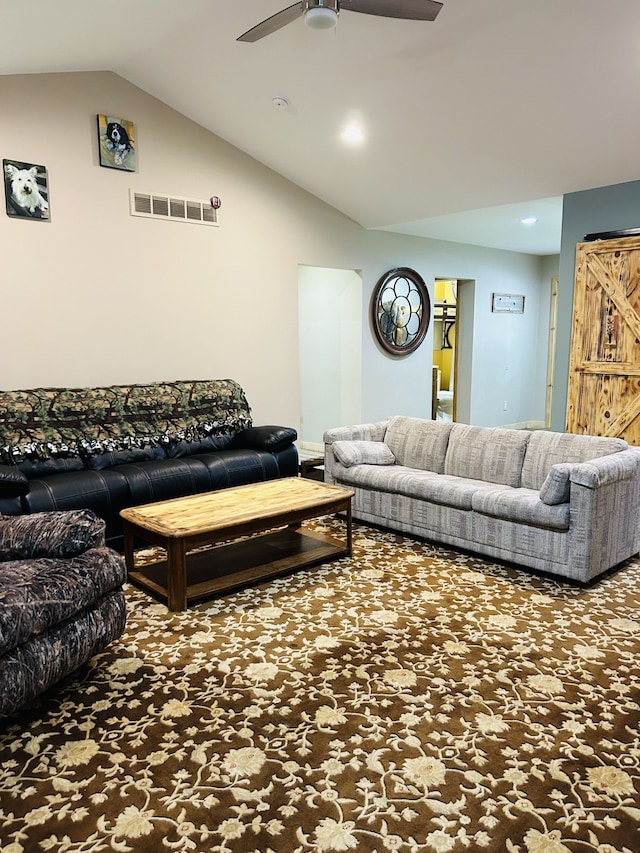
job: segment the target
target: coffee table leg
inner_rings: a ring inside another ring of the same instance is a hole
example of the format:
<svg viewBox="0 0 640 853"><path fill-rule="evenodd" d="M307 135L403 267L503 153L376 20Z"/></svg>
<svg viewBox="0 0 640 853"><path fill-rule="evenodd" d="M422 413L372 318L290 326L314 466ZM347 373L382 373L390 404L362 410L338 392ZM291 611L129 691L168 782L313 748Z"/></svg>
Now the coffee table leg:
<svg viewBox="0 0 640 853"><path fill-rule="evenodd" d="M352 555L352 518L351 499L349 499L347 506L346 514L347 530L347 552L349 557L353 556Z"/></svg>
<svg viewBox="0 0 640 853"><path fill-rule="evenodd" d="M186 549L184 540L171 538L167 543L167 577L168 607L170 611L182 611L187 609L187 582Z"/></svg>
<svg viewBox="0 0 640 853"><path fill-rule="evenodd" d="M131 526L127 521L123 521L123 548L126 566L129 573L133 571L135 567L134 560L134 550L133 546L134 540L134 534Z"/></svg>

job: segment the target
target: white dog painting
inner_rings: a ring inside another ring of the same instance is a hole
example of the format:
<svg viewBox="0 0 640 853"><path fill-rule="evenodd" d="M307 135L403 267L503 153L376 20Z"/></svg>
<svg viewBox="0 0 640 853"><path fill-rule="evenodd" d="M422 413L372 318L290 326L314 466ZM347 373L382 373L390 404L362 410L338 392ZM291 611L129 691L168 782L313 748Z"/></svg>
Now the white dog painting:
<svg viewBox="0 0 640 853"><path fill-rule="evenodd" d="M15 216L39 219L49 219L49 212L47 178L46 167L17 161L3 160L5 187L6 211L9 216Z"/></svg>

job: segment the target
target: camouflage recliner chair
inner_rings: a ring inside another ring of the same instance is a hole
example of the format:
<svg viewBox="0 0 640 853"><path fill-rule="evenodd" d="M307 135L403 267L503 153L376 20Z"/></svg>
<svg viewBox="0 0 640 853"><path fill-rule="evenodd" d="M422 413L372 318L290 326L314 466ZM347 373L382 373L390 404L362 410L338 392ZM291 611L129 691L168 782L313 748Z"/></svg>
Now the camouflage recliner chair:
<svg viewBox="0 0 640 853"><path fill-rule="evenodd" d="M126 574L123 558L115 551L104 546L105 523L89 509L38 513L26 516L0 516L0 716L8 714L30 703L34 698L81 665L122 633L126 621L125 600L122 587ZM4 492L12 486L4 482Z"/></svg>

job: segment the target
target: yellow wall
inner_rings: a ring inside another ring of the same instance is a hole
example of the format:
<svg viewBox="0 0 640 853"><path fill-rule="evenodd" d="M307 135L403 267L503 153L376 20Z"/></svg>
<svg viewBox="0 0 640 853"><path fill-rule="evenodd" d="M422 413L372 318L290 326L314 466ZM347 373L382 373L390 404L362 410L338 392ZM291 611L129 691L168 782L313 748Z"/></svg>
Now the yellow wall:
<svg viewBox="0 0 640 853"><path fill-rule="evenodd" d="M455 349L455 327L450 330L449 339L452 349L442 349L442 323L436 320L434 332L434 343L433 364L438 366L441 370L440 387L444 390L453 390L451 383ZM434 287L434 296L436 304L446 301L449 306L456 306L454 287L455 282L436 279Z"/></svg>

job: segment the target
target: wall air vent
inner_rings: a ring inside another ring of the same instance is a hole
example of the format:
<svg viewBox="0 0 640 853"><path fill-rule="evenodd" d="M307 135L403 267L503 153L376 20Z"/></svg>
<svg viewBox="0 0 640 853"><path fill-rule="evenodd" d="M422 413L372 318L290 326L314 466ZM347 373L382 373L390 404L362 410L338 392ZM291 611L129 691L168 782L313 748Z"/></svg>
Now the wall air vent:
<svg viewBox="0 0 640 853"><path fill-rule="evenodd" d="M211 226L218 226L217 211L211 205L210 201L201 201L158 194L143 193L130 189L130 214L136 216L194 223Z"/></svg>

